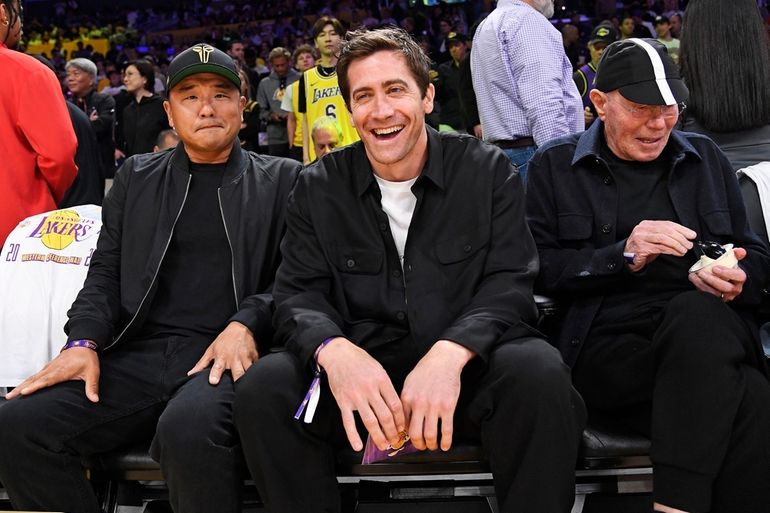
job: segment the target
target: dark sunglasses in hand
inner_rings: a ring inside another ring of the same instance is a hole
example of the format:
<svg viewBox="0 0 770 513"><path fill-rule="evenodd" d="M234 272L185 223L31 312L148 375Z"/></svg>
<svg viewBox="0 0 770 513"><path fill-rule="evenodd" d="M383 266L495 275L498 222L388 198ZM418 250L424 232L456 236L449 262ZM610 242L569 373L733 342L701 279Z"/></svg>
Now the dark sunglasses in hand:
<svg viewBox="0 0 770 513"><path fill-rule="evenodd" d="M694 250L697 255L704 255L709 258L716 260L722 255L726 253L726 250L719 243L711 241L696 241L694 245Z"/></svg>

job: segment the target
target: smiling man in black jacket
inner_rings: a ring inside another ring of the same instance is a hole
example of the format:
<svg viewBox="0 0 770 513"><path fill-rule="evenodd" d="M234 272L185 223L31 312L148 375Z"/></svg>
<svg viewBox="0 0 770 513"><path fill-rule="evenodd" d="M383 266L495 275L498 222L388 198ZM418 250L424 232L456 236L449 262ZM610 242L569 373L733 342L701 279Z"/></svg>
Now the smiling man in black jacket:
<svg viewBox="0 0 770 513"><path fill-rule="evenodd" d="M489 459L502 512L569 513L574 499L574 465L584 416L582 402L570 385L569 373L557 353L530 326L537 316L531 289L538 268L535 249L524 219L524 186L503 152L470 136L442 135L425 126L425 114L431 111L434 90L429 80L430 61L408 34L396 28L354 34L343 48L338 64L340 87L362 141L324 156L302 173L290 200L282 263L276 278L276 313L274 324L288 351L268 356L251 368L237 386L236 419L249 468L271 513L339 511L340 503L334 471L334 453L348 443L354 450L363 450L366 433L381 451L408 432L416 449L447 450L460 438L481 441ZM320 388L313 388L304 421L292 418L314 376L312 370L325 369ZM354 412L364 424L357 427Z"/></svg>
<svg viewBox="0 0 770 513"><path fill-rule="evenodd" d="M285 203L300 168L295 162L243 152L237 139L244 102L239 91L240 81L232 59L209 45L199 44L177 56L169 68L167 115L182 141L175 149L132 157L122 167L103 205L103 226L86 281L69 313L68 340L60 354L49 365L14 389L0 405L0 477L16 509L99 512L97 501L80 466L80 456L106 451L155 435L151 453L159 462L169 486L172 506L176 512L239 512L242 460L231 418L233 384L271 343L272 283L280 259L279 242L284 230Z"/></svg>

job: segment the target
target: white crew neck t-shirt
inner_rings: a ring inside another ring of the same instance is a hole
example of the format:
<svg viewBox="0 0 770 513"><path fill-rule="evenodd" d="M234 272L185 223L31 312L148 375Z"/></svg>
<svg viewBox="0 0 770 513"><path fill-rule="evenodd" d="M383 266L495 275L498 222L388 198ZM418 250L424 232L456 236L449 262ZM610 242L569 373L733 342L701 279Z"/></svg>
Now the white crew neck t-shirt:
<svg viewBox="0 0 770 513"><path fill-rule="evenodd" d="M403 269L405 245L409 228L417 200L411 189L417 178L401 182L388 181L374 175L381 191L381 205L383 210L388 216L391 233L397 250L400 262Z"/></svg>

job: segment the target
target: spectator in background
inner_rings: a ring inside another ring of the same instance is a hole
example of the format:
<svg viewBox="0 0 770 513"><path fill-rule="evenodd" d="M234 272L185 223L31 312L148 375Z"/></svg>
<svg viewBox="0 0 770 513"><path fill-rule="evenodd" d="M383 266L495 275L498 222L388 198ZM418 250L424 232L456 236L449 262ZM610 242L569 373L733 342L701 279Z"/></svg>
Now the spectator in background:
<svg viewBox="0 0 770 513"><path fill-rule="evenodd" d="M77 58L67 62L65 67L66 73L66 84L71 94L70 100L78 107L85 112L89 119L96 135L102 161L102 180L113 177L115 169L115 146L113 138L113 132L115 120L115 101L111 96L96 92L95 83L97 70L95 64L87 59Z"/></svg>
<svg viewBox="0 0 770 513"><path fill-rule="evenodd" d="M259 82L259 74L246 64L246 48L243 42L237 39L232 39L227 42L226 49L226 53L235 60L239 67L243 69L249 79L250 89L250 98L257 98L257 90Z"/></svg>
<svg viewBox="0 0 770 513"><path fill-rule="evenodd" d="M440 122L441 130L458 131L465 132L466 127L462 115L461 101L459 94L459 72L460 62L465 58L467 51L467 40L464 34L450 32L446 37L446 42L451 59L439 65L437 79L434 83L436 90L436 98L441 103Z"/></svg>
<svg viewBox="0 0 770 513"><path fill-rule="evenodd" d="M32 215L54 210L77 175L75 159L77 140L61 94L61 87L55 75L46 66L29 56L13 50L19 43L22 31L21 7L20 0L0 0L0 68L2 72L0 83L0 179L0 247L18 222Z"/></svg>
<svg viewBox="0 0 770 513"><path fill-rule="evenodd" d="M432 56L434 61L440 64L451 60L451 56L449 50L449 33L456 33L454 24L450 18L444 17L439 20L438 25L438 29L433 46Z"/></svg>
<svg viewBox="0 0 770 513"><path fill-rule="evenodd" d="M675 12L670 15L669 19L671 26L671 33L672 37L679 38L681 41L682 25L682 14L679 12Z"/></svg>
<svg viewBox="0 0 770 513"><path fill-rule="evenodd" d="M473 43L474 51L470 54L474 89L476 93L484 139L503 149L526 183L527 164L537 147L554 138L584 130L585 126L581 99L572 77L573 69L565 53L561 35L548 20L554 14L554 3L549 0L499 0L496 9L479 24Z"/></svg>
<svg viewBox="0 0 770 513"><path fill-rule="evenodd" d="M622 17L619 29L620 31L620 39L626 39L634 37L637 37L635 20L631 14L627 14Z"/></svg>
<svg viewBox="0 0 770 513"><path fill-rule="evenodd" d="M594 87L594 80L599 62L605 48L610 44L618 40L618 33L612 25L608 23L606 24L601 24L592 31L588 45L591 61L584 65L574 73L573 78L580 94L582 98L584 109L584 118L586 127L590 126L596 116L596 112L590 97L590 92Z"/></svg>
<svg viewBox="0 0 770 513"><path fill-rule="evenodd" d="M99 92L113 96L117 94L121 91L125 90L125 86L122 81L122 76L120 72L113 66L107 70L107 82L104 88Z"/></svg>
<svg viewBox="0 0 770 513"><path fill-rule="evenodd" d="M160 132L157 138L156 143L153 148L153 152L158 152L167 149L176 147L180 140L179 136L174 129L169 128Z"/></svg>
<svg viewBox="0 0 770 513"><path fill-rule="evenodd" d="M257 101L260 106L260 118L267 124L268 153L274 156L289 157L289 143L287 127L287 113L280 108L288 87L299 79L300 75L291 66L291 53L283 47L277 47L271 50L268 58L271 68L271 73L259 82Z"/></svg>
<svg viewBox="0 0 770 513"><path fill-rule="evenodd" d="M123 79L127 92L132 95L132 100L125 108L123 112L123 121L116 136L118 148L122 151L121 158L131 156L135 154L152 152L153 147L160 132L169 128L167 116L163 108L163 99L151 91L155 82L154 68L152 64L144 59L131 62L125 67Z"/></svg>
<svg viewBox="0 0 770 513"><path fill-rule="evenodd" d="M334 118L328 116L324 116L319 118L315 121L311 130L311 135L316 156L319 159L334 150L338 145L343 136L341 128Z"/></svg>
<svg viewBox="0 0 770 513"><path fill-rule="evenodd" d="M727 4L716 0L692 0L687 7L681 47L681 70L690 91L688 107L683 116L683 129L705 134L714 140L726 154L735 170L764 161L770 161L770 50L767 31L755 0L735 0Z"/></svg>
<svg viewBox="0 0 770 513"><path fill-rule="evenodd" d="M67 191L61 201L57 203L57 208L61 208L89 204L101 205L104 195L104 188L102 182L101 158L96 136L89 120L85 113L70 102L66 102L72 124L77 138L77 148L75 159L78 169L77 175L71 186Z"/></svg>
<svg viewBox="0 0 770 513"><path fill-rule="evenodd" d="M101 186L101 158L95 134L88 118L83 111L70 102L65 101L77 140L77 148L75 156L75 162L78 169L76 178L63 197L56 205L60 209L75 206L89 204L101 205L105 190ZM53 72L55 72L53 65L48 59L39 55L32 56Z"/></svg>
<svg viewBox="0 0 770 513"><path fill-rule="evenodd" d="M471 26L468 47L465 57L461 60L458 71L458 82L461 110L465 126L469 133L480 139L482 138L482 133L477 103L475 92L473 86L470 55L472 48L472 40L478 25L477 23Z"/></svg>
<svg viewBox="0 0 770 513"><path fill-rule="evenodd" d="M569 60L574 70L577 68L581 57L580 36L578 27L571 24L565 24L561 31L565 54Z"/></svg>
<svg viewBox="0 0 770 513"><path fill-rule="evenodd" d="M680 40L671 36L671 25L669 19L665 16L660 15L655 18L654 27L657 35L657 39L666 47L669 54L672 58L677 65L679 61Z"/></svg>
<svg viewBox="0 0 770 513"><path fill-rule="evenodd" d="M306 71L300 80L299 89L303 93L299 95L298 111L303 114L303 163L309 163L316 158L310 135L310 128L317 118L326 115L336 119L343 131L344 136L339 145L343 146L359 140L358 134L352 125L348 109L340 93L336 71L337 54L345 30L339 20L325 16L318 19L313 26L312 31L314 42L319 52L320 56L317 66Z"/></svg>
<svg viewBox="0 0 770 513"><path fill-rule="evenodd" d="M297 80L287 88L281 106L282 111L287 112L287 130L289 141L289 156L295 160L302 162L302 142L303 114L298 111L298 105L300 93L299 88L301 81ZM317 55L315 50L311 45L304 44L297 47L292 56L295 68L300 75L309 69L314 68Z"/></svg>
<svg viewBox="0 0 770 513"><path fill-rule="evenodd" d="M241 82L240 90L242 95L246 100L243 112L241 126L238 136L242 147L247 150L252 151L259 152L260 148L260 143L259 136L261 128L260 107L256 100L251 97L251 89L247 73L243 67L239 67L238 71Z"/></svg>

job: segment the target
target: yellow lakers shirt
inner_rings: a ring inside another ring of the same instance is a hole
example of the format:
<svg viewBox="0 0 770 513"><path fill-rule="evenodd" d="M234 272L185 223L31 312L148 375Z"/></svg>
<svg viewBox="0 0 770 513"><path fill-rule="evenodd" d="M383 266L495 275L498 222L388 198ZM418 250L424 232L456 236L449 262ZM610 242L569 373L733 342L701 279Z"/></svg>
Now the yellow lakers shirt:
<svg viewBox="0 0 770 513"><path fill-rule="evenodd" d="M318 117L327 116L335 118L342 129L343 138L339 143L340 147L353 143L360 139L355 129L352 125L350 116L340 91L336 71L332 68L323 68L319 66L306 71L302 78L305 93L299 99L299 112L304 112L307 119L308 130L312 129L313 124ZM311 161L316 159L314 148L309 138L309 156Z"/></svg>

